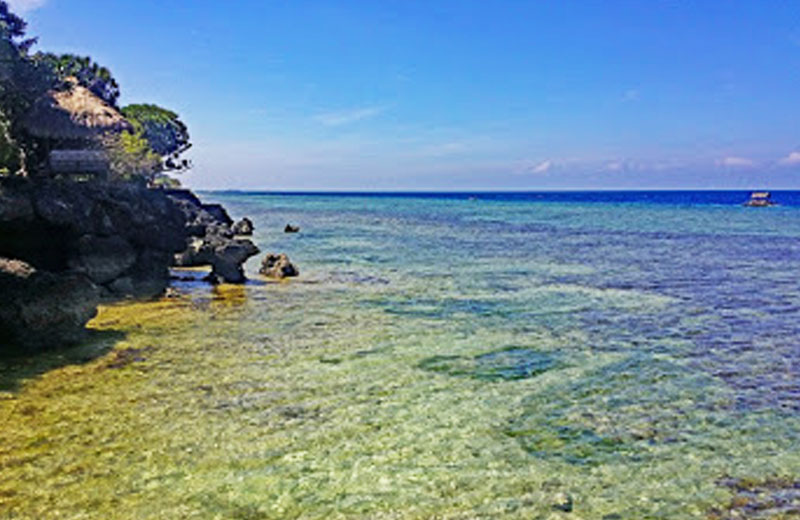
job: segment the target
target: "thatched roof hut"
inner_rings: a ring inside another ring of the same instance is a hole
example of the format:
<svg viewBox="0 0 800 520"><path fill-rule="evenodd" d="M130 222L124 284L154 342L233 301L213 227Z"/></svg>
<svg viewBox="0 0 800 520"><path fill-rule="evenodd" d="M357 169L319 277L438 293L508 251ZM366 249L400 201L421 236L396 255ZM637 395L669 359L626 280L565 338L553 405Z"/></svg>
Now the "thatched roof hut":
<svg viewBox="0 0 800 520"><path fill-rule="evenodd" d="M22 127L30 134L36 137L55 140L92 140L107 132L120 132L126 130L132 130L132 126L117 109L108 104L85 87L78 85L76 81L71 81L69 87L64 91L51 90L35 101L31 109L21 120Z"/></svg>

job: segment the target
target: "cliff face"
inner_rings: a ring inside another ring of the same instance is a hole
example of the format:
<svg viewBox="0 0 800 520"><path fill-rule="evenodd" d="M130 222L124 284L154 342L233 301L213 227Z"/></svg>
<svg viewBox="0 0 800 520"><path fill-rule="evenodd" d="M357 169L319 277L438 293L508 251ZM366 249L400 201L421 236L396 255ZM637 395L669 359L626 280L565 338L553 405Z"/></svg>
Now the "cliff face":
<svg viewBox="0 0 800 520"><path fill-rule="evenodd" d="M85 323L92 317L98 300L129 297L150 297L162 293L169 283L169 266L175 253L184 250L187 236L185 215L169 197L161 192L130 184L78 183L47 180L34 182L22 178L0 179L0 291L0 354L6 345L14 344L26 351L36 351L79 339Z"/></svg>

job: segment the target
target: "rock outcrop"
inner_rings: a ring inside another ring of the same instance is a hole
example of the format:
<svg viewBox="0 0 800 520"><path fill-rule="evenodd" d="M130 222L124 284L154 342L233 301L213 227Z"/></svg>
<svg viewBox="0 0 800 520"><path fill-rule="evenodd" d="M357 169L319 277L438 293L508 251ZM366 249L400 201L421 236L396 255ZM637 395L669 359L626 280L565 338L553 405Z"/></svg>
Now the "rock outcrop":
<svg viewBox="0 0 800 520"><path fill-rule="evenodd" d="M292 264L287 255L283 253L279 254L268 253L262 261L262 264L259 273L271 278L283 279L289 277L295 277L299 275L299 270Z"/></svg>
<svg viewBox="0 0 800 520"><path fill-rule="evenodd" d="M30 353L79 341L85 335L85 325L95 314L98 303L129 297L151 297L163 294L170 281L169 266L174 265L212 265L211 281L237 283L245 280L242 264L250 257L258 254L258 248L249 240L235 237L232 220L221 205L203 204L191 191L150 189L136 184L72 181L0 177L0 335L0 355L15 349Z"/></svg>
<svg viewBox="0 0 800 520"><path fill-rule="evenodd" d="M49 180L29 181L22 179L11 178L0 181L0 256L23 260L36 269L58 274L67 272L83 274L99 288L102 298L113 299L129 296L145 297L159 295L169 284L168 269L173 253L182 249L186 237L183 214L165 194L133 184L109 183L81 183Z"/></svg>
<svg viewBox="0 0 800 520"><path fill-rule="evenodd" d="M30 353L79 341L86 335L85 325L96 313L99 297L98 287L85 275L73 272L58 274L41 271L22 261L0 258L0 294L4 295L0 306L0 353L15 352Z"/></svg>
<svg viewBox="0 0 800 520"><path fill-rule="evenodd" d="M187 237L183 251L174 255L173 266L181 267L211 266L212 270L207 279L213 283L243 283L246 279L242 265L248 259L260 252L253 242L248 239L235 238L235 232L231 227L233 222L221 206L212 204L202 204L193 194L187 195L184 190L170 190L169 195L184 214Z"/></svg>
<svg viewBox="0 0 800 520"><path fill-rule="evenodd" d="M251 236L254 231L254 226L252 222L249 218L245 217L233 224L232 229L234 235L241 236Z"/></svg>
<svg viewBox="0 0 800 520"><path fill-rule="evenodd" d="M0 354L13 344L28 353L77 341L83 336L85 323L93 316L100 300L110 301L128 297L152 297L161 294L169 284L169 267L174 253L184 247L186 234L183 214L164 193L133 184L91 182L85 183L42 179L34 181L21 178L2 178L0 182L0 257L4 257L0 274Z"/></svg>

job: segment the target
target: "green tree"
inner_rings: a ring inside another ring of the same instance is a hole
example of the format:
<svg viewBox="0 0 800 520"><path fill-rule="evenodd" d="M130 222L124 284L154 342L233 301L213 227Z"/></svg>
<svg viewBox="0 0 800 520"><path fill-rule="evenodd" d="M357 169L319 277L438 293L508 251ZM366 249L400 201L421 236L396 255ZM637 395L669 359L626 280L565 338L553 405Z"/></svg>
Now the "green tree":
<svg viewBox="0 0 800 520"><path fill-rule="evenodd" d="M11 12L6 2L0 0L0 168L7 173L24 172L24 158L30 155L35 147L34 143L21 134L15 124L19 117L29 109L34 100L52 85L52 78L47 68L38 66L27 54L37 39L25 38L27 24L20 17Z"/></svg>
<svg viewBox="0 0 800 520"><path fill-rule="evenodd" d="M32 56L28 53L36 40L26 37L26 22L9 10L7 2L0 0L0 172L11 173L24 170L25 157L35 157L41 149L36 140L20 131L15 124L28 111L35 100L49 89L69 88L67 79L72 78L112 106L116 106L120 93L120 88L109 69L94 62L90 57L40 52ZM176 113L151 104L135 104L124 108L122 112L134 126L134 131L105 136L102 140L110 159L110 177L121 180L143 179L150 184L172 185L178 183L164 172L180 172L191 167L190 162L180 156L191 147L188 129Z"/></svg>
<svg viewBox="0 0 800 520"><path fill-rule="evenodd" d="M148 142L138 133L123 132L119 134L113 134L103 137L103 144L109 158L110 180L137 181L143 181L151 185L159 177L162 171L161 157L152 150Z"/></svg>
<svg viewBox="0 0 800 520"><path fill-rule="evenodd" d="M164 158L163 167L164 171L182 171L191 168L191 162L180 156L191 147L190 137L187 126L183 123L175 112L150 104L132 104L123 108L122 113L133 125L136 132L141 134L155 153Z"/></svg>
<svg viewBox="0 0 800 520"><path fill-rule="evenodd" d="M26 33L27 23L17 15L11 12L9 7L6 1L0 0L0 38L15 42L15 45L24 55L28 50L37 40L34 38L23 39Z"/></svg>
<svg viewBox="0 0 800 520"><path fill-rule="evenodd" d="M109 69L96 63L89 57L83 57L72 54L57 54L38 52L33 57L33 61L42 66L48 68L57 83L57 87L63 87L68 77L76 78L79 85L83 86L112 106L116 106L120 93L119 85Z"/></svg>

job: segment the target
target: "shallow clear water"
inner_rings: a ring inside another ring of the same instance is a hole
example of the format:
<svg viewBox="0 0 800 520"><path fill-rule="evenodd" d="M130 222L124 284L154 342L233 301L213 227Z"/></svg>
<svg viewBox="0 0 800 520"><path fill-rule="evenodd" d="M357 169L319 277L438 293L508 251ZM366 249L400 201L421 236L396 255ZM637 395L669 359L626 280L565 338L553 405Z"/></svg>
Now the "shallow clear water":
<svg viewBox="0 0 800 520"><path fill-rule="evenodd" d="M302 277L285 283L264 282L257 275L258 259L247 265L252 283L211 289L199 283L178 282L179 297L102 308L91 341L63 353L3 363L0 387L0 518L582 518L586 519L701 518L783 518L800 497L800 382L800 207L749 209L712 200L609 201L447 197L206 194L205 199L225 204L233 216L251 216L261 251L286 252L300 268ZM301 225L300 234L282 234L286 222ZM559 510L567 494L573 511Z"/></svg>

